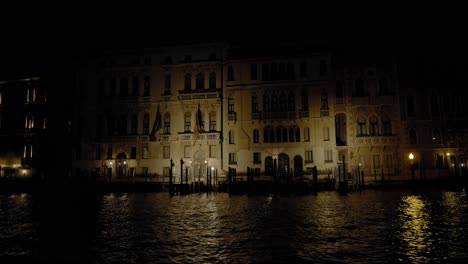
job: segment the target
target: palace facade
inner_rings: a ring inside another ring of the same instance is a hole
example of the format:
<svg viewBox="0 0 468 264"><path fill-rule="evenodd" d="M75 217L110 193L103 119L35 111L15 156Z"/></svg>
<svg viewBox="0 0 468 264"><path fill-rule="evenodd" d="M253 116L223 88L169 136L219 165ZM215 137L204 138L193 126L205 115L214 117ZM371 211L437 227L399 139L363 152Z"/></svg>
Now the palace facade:
<svg viewBox="0 0 468 264"><path fill-rule="evenodd" d="M428 94L417 93L416 87L409 83L399 84L400 69L395 58L376 60L337 55L333 51L314 47L278 46L274 48L237 46L229 43L166 46L153 49L113 51L86 59L76 74L76 101L73 122L72 175L85 178L93 177L108 180L145 180L168 182L172 161L174 165L172 174L176 183L187 173L189 181L205 181L207 174L214 173L222 179L232 168L239 178L252 172L258 180L276 180L280 182L293 182L310 176L315 166L321 178L344 176L352 180L358 171L364 173L366 182L395 181L408 179L410 165L419 177L433 178L461 174L461 168L467 165L463 136L467 126L458 126L458 118L466 120L462 113L444 118L444 107L452 107L450 101L445 102L445 96L458 100L456 96L439 87ZM414 160L408 160L409 153L414 153ZM420 101L426 102L424 109Z"/></svg>

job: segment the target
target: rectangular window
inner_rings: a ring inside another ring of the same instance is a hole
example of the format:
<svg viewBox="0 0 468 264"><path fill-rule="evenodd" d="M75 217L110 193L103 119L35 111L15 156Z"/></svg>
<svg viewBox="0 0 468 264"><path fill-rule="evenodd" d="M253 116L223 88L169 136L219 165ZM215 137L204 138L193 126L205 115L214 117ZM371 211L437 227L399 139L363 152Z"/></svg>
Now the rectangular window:
<svg viewBox="0 0 468 264"><path fill-rule="evenodd" d="M163 167L163 175L164 179L168 179L170 175L170 167ZM162 180L165 181L169 181L167 180Z"/></svg>
<svg viewBox="0 0 468 264"><path fill-rule="evenodd" d="M309 142L310 140L310 129L307 127L305 127L304 130L304 140L305 142Z"/></svg>
<svg viewBox="0 0 468 264"><path fill-rule="evenodd" d="M132 94L133 96L137 96L138 94L139 87L138 86L139 83L138 76L133 76L132 85Z"/></svg>
<svg viewBox="0 0 468 264"><path fill-rule="evenodd" d="M101 147L96 147L95 158L95 160L101 160L102 156L102 151Z"/></svg>
<svg viewBox="0 0 468 264"><path fill-rule="evenodd" d="M228 100L228 114L233 114L234 112L234 102L233 98L229 97Z"/></svg>
<svg viewBox="0 0 468 264"><path fill-rule="evenodd" d="M131 147L131 152L130 159L136 159L136 154L137 150L136 152L136 147Z"/></svg>
<svg viewBox="0 0 468 264"><path fill-rule="evenodd" d="M190 158L191 156L192 150L191 146L184 146L184 158Z"/></svg>
<svg viewBox="0 0 468 264"><path fill-rule="evenodd" d="M142 146L142 159L148 159L149 157L149 147L147 146Z"/></svg>
<svg viewBox="0 0 468 264"><path fill-rule="evenodd" d="M258 79L257 64L251 64L251 80L256 80Z"/></svg>
<svg viewBox="0 0 468 264"><path fill-rule="evenodd" d="M313 163L313 151L305 151L305 163Z"/></svg>
<svg viewBox="0 0 468 264"><path fill-rule="evenodd" d="M217 146L215 145L210 145L209 148L209 157L212 158L216 158L217 156Z"/></svg>
<svg viewBox="0 0 468 264"><path fill-rule="evenodd" d="M165 159L169 159L170 157L170 146L163 146L163 158Z"/></svg>
<svg viewBox="0 0 468 264"><path fill-rule="evenodd" d="M108 147L107 152L107 159L112 159L113 153L113 148L112 147Z"/></svg>
<svg viewBox="0 0 468 264"><path fill-rule="evenodd" d="M325 150L324 153L325 158L324 162L327 163L332 163L333 161L333 154L332 150Z"/></svg>
<svg viewBox="0 0 468 264"><path fill-rule="evenodd" d="M252 113L258 113L258 98L255 94L253 97L252 95Z"/></svg>
<svg viewBox="0 0 468 264"><path fill-rule="evenodd" d="M323 140L325 141L329 141L329 129L328 127L324 127L323 130Z"/></svg>
<svg viewBox="0 0 468 264"><path fill-rule="evenodd" d="M253 155L253 163L256 164L261 164L261 153L259 152L254 152Z"/></svg>
<svg viewBox="0 0 468 264"><path fill-rule="evenodd" d="M229 153L229 164L237 164L237 158L236 153Z"/></svg>
<svg viewBox="0 0 468 264"><path fill-rule="evenodd" d="M234 144L234 131L230 130L229 133L229 144Z"/></svg>

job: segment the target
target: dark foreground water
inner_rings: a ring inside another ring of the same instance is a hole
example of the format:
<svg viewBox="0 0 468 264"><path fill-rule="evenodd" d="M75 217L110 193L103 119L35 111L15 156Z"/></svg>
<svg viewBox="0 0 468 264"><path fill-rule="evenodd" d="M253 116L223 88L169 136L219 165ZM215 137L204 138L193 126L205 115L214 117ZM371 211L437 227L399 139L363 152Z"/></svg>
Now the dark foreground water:
<svg viewBox="0 0 468 264"><path fill-rule="evenodd" d="M0 195L0 260L24 262L39 260L96 263L238 263L267 262L296 263L301 262L332 263L448 263L468 261L468 199L463 192L431 192L415 193L404 190L368 191L343 196L335 192L321 192L316 195L275 197L257 196L230 196L224 193L209 195L204 194L172 197L165 193L133 194L112 194L95 197L61 194L61 197L38 198L33 195Z"/></svg>

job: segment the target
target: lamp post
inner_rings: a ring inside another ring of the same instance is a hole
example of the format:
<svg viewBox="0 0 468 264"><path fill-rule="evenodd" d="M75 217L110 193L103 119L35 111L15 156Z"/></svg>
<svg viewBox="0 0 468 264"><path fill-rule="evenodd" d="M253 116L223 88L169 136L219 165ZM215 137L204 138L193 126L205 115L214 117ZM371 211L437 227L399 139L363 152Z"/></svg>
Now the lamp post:
<svg viewBox="0 0 468 264"><path fill-rule="evenodd" d="M448 169L448 176L450 179L451 175L451 171L450 173L451 167L450 154L448 151L446 154L447 158L447 162L448 166L447 165Z"/></svg>
<svg viewBox="0 0 468 264"><path fill-rule="evenodd" d="M410 153L408 157L409 157L410 161L411 171L411 176L412 182L414 185L414 166L413 161L414 157L413 153Z"/></svg>

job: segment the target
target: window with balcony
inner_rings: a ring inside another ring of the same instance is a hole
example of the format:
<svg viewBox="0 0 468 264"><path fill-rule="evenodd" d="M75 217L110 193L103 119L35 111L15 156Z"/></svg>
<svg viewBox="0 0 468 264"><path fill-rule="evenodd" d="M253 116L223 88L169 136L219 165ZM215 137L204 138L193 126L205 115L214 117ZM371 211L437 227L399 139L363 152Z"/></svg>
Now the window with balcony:
<svg viewBox="0 0 468 264"><path fill-rule="evenodd" d="M369 119L369 124L370 122L369 128L369 132L370 136L378 136L378 120L376 116L372 115Z"/></svg>
<svg viewBox="0 0 468 264"><path fill-rule="evenodd" d="M392 132L391 121L386 114L383 114L381 118L382 118L382 133L384 136L388 136L392 135Z"/></svg>
<svg viewBox="0 0 468 264"><path fill-rule="evenodd" d="M216 131L216 112L212 111L209 114L209 131Z"/></svg>
<svg viewBox="0 0 468 264"><path fill-rule="evenodd" d="M365 118L361 116L357 120L357 137L367 136L367 122Z"/></svg>
<svg viewBox="0 0 468 264"><path fill-rule="evenodd" d="M191 91L191 74L187 73L185 76L184 87L184 91Z"/></svg>

